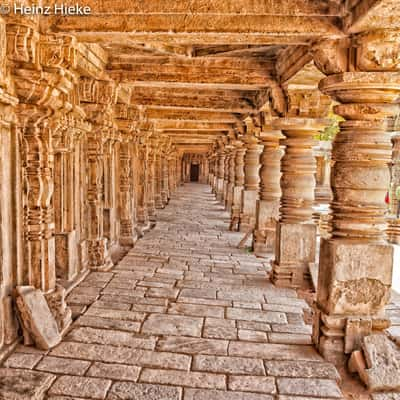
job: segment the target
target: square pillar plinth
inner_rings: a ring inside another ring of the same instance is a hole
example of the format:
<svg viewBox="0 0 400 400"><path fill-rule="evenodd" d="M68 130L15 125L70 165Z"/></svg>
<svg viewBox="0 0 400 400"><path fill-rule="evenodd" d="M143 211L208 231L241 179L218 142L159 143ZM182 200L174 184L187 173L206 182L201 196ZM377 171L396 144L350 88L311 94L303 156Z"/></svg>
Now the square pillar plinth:
<svg viewBox="0 0 400 400"><path fill-rule="evenodd" d="M224 179L220 178L218 178L217 181L217 189L216 196L217 200L221 202L223 201L224 193Z"/></svg>
<svg viewBox="0 0 400 400"><path fill-rule="evenodd" d="M254 229L255 225L256 215L256 209L258 197L259 196L258 191L252 190L243 190L242 195L242 211L241 209L239 228L240 232L247 232L251 229Z"/></svg>
<svg viewBox="0 0 400 400"><path fill-rule="evenodd" d="M275 249L276 258L272 265L273 269L272 280L275 285L279 287L284 287L310 289L312 287L310 271L310 264L315 264L316 250L316 226L313 224L301 224L279 223L276 235L276 251Z"/></svg>
<svg viewBox="0 0 400 400"><path fill-rule="evenodd" d="M277 224L277 218L279 214L279 201L264 200L260 200L257 202L256 217L256 227L254 235L253 248L255 256L266 257L275 251L275 243Z"/></svg>
<svg viewBox="0 0 400 400"><path fill-rule="evenodd" d="M336 240L322 239L321 246L317 300L314 319L314 341L322 355L328 360L337 364L343 363L347 354L360 348L362 338L374 331L381 331L389 327L390 322L385 316L384 309L390 298L392 278L393 254L393 247L385 243L358 243L335 239Z"/></svg>
<svg viewBox="0 0 400 400"><path fill-rule="evenodd" d="M55 242L56 250L55 254L56 274L57 278L63 280L67 281L71 281L77 275L78 271L78 255L76 251L76 231L70 231L72 232L58 233L55 234Z"/></svg>

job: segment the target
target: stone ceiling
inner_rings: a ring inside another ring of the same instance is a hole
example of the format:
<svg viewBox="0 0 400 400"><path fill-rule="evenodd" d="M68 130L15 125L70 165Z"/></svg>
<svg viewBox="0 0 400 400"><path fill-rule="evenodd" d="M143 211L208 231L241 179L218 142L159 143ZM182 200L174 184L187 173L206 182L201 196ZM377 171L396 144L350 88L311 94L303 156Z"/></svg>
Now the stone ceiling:
<svg viewBox="0 0 400 400"><path fill-rule="evenodd" d="M129 106L144 118L152 121L157 132L168 134L176 145L196 151L206 151L223 136L233 137L243 131L243 120L265 108L281 85L290 84L296 87L315 87L321 75L313 65L309 50L311 45L322 38L339 38L367 27L400 27L398 0L277 0L85 0L84 5L91 5L92 15L83 17L43 17L40 22L42 32L54 32L71 34L97 52L103 54L104 76L110 77L125 87L129 95ZM76 0L68 0L63 3L74 5Z"/></svg>

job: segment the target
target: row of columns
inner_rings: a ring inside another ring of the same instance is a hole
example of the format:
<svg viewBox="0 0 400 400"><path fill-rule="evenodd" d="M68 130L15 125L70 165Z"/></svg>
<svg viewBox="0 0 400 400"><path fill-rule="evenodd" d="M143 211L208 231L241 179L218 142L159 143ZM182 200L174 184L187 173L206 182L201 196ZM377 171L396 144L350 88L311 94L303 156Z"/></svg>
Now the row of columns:
<svg viewBox="0 0 400 400"><path fill-rule="evenodd" d="M391 56L400 50L392 46L400 36L399 32L376 31L357 34L347 40L330 40L317 44L313 49L315 63L327 76L319 85L320 90L338 103L333 110L345 120L340 123L340 132L333 141L331 184L333 195L331 203L331 234L321 240L316 304L314 308L314 343L328 360L341 363L355 350L359 349L363 336L386 329L391 322L385 315L385 306L390 299L393 265L393 247L385 241L387 228L385 196L390 186L390 165L392 156L391 132L395 129L399 108L398 101L400 90L400 63ZM240 144L232 143L232 148L219 149L214 162L218 162L217 199L228 202L229 196L223 197L224 161L227 151L235 161L236 169L232 209L232 229L254 232L253 249L258 256L274 252L271 280L279 287L310 288L310 268L315 263L317 230L313 218L316 182L316 159L313 152L318 134L326 123L317 114L311 118L287 113L284 117L273 117L271 124L260 124L256 127L250 122ZM212 173L209 181L215 188L215 180ZM233 181L229 174L228 183Z"/></svg>
<svg viewBox="0 0 400 400"><path fill-rule="evenodd" d="M31 286L42 291L61 332L65 331L71 322L71 310L64 299L68 292L89 270L108 270L156 221L156 208L163 208L168 202L171 194L181 182L180 164L182 157L169 138L157 133L151 123L140 117L129 105L129 92L104 75L101 55L64 35L40 35L37 19L0 18L1 55L5 61L0 67L0 188L0 218L2 226L0 237L1 268L0 273L0 358L4 348L18 341L19 330L13 300L15 286Z"/></svg>

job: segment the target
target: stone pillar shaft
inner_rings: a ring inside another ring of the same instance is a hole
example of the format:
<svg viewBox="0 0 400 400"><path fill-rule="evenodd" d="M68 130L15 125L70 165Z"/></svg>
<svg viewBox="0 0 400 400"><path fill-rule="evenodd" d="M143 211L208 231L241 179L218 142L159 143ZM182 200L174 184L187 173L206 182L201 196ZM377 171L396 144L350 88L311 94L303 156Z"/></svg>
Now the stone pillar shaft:
<svg viewBox="0 0 400 400"><path fill-rule="evenodd" d="M264 146L258 144L258 139L254 136L249 134L246 139L246 151L244 159L244 189L242 193L242 206L240 214L239 229L240 231L245 232L255 228L256 220L256 208L257 200L259 200L259 189L260 179L259 175L260 163L260 155Z"/></svg>
<svg viewBox="0 0 400 400"><path fill-rule="evenodd" d="M312 151L315 144L314 135L324 127L324 121L312 119L296 118L278 119L274 124L275 128L280 128L286 138L283 142L286 147L285 154L282 160L282 175L281 182L282 194L279 223L277 231L275 257L273 268L272 280L277 286L307 288L311 286L310 264L315 263L316 247L316 226L313 220L313 206L315 197L315 183L316 161Z"/></svg>
<svg viewBox="0 0 400 400"><path fill-rule="evenodd" d="M280 182L281 176L281 159L284 153L280 145L280 139L285 137L278 131L270 131L268 132L261 132L261 142L264 147L261 159L261 168L260 172L261 182L260 199L257 203L256 218L256 228L254 234L253 245L254 253L258 256L264 256L274 252L275 244L276 227L279 219L279 210L281 194Z"/></svg>
<svg viewBox="0 0 400 400"><path fill-rule="evenodd" d="M357 72L347 72L338 65L340 59L335 58L336 64L324 63L324 51L316 54L322 58L318 63L325 66L327 77L320 82L320 89L340 103L333 110L346 120L340 124L340 132L334 140L332 155L333 160L332 179L333 200L331 204L332 212L332 236L321 241L318 288L314 322L314 341L326 359L342 364L351 352L360 349L363 338L371 333L384 330L390 324L383 311L390 298L393 266L393 248L385 240L386 223L385 218L386 211L385 196L390 184L389 164L392 156L391 138L389 131L393 129L393 121L399 112L400 76L399 48L393 44L400 40L400 32L379 31L361 33L351 38L349 54Z"/></svg>

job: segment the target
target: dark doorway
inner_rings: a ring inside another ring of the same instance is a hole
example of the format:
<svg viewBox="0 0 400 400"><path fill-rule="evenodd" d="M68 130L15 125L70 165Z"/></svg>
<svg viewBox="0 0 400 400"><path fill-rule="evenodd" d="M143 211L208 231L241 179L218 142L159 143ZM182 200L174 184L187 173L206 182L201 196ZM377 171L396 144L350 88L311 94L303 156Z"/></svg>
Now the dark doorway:
<svg viewBox="0 0 400 400"><path fill-rule="evenodd" d="M190 174L190 178L191 182L198 182L199 180L199 165L197 164L191 164Z"/></svg>

